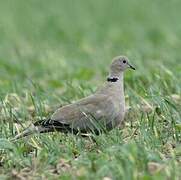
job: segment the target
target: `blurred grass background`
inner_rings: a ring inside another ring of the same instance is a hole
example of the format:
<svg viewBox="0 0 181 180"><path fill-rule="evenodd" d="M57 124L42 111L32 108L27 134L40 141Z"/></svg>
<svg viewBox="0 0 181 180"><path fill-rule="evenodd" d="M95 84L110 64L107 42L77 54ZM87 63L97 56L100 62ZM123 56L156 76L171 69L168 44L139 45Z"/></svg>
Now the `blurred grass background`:
<svg viewBox="0 0 181 180"><path fill-rule="evenodd" d="M0 177L5 178L24 177L45 178L77 178L90 179L94 177L101 179L105 177L115 179L165 179L180 178L180 141L181 120L180 115L181 64L180 55L181 43L180 39L181 35L180 11L181 1L177 0L168 1L160 0L154 1L134 0L125 1L117 0L113 1L105 0L76 0L56 0L52 1L44 0L5 0L0 0L0 96L1 100L0 137L3 139L13 136L18 127L14 127L14 122L22 124L33 121L43 116L49 116L56 107L72 102L93 92L106 79L108 67L113 57L119 55L126 55L138 70L134 72L128 71L125 76L125 84L127 103L134 109L128 117L126 127L122 130L114 130L108 135L96 136L96 143L90 140L86 140L79 137L65 136L58 134L38 136L28 142L23 140L14 144L1 140L0 163ZM51 172L52 167L60 166L58 170L53 168L55 172ZM151 107L151 114L147 111Z"/></svg>

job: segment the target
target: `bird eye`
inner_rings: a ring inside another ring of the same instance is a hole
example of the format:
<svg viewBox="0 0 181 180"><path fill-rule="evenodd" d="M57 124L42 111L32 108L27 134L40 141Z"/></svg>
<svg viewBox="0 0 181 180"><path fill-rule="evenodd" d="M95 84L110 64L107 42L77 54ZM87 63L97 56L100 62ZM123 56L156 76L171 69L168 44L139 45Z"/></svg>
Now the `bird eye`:
<svg viewBox="0 0 181 180"><path fill-rule="evenodd" d="M123 60L123 63L126 63L126 60Z"/></svg>

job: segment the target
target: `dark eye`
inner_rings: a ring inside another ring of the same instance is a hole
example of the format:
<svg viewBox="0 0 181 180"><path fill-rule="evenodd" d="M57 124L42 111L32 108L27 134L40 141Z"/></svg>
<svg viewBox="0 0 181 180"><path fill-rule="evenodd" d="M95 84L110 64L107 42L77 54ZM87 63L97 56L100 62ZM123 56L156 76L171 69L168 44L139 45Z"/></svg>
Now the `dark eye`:
<svg viewBox="0 0 181 180"><path fill-rule="evenodd" d="M126 60L123 60L123 63L126 63Z"/></svg>

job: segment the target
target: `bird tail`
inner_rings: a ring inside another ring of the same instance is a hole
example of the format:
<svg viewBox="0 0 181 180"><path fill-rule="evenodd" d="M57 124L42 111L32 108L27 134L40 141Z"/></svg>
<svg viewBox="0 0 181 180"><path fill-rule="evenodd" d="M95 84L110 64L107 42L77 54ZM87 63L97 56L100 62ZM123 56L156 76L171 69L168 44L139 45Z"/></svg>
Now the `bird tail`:
<svg viewBox="0 0 181 180"><path fill-rule="evenodd" d="M31 135L35 133L42 133L47 131L47 128L40 126L36 126L33 124L30 125L30 126L20 133L15 136L15 137L11 139L11 141L15 141L21 138Z"/></svg>

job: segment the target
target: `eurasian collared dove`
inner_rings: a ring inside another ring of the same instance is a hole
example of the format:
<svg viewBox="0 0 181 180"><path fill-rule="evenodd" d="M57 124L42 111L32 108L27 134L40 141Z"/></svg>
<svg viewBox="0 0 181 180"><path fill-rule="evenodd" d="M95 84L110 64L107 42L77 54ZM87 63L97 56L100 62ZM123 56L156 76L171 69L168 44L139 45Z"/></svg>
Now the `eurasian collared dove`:
<svg viewBox="0 0 181 180"><path fill-rule="evenodd" d="M84 98L72 104L64 106L60 108L54 113L50 119L37 121L26 129L20 134L16 135L14 139L18 139L29 135L37 132L41 133L48 132L58 131L66 133L69 132L77 133L82 131L83 133L92 131L97 134L103 129L110 130L119 125L123 121L125 113L125 102L123 80L123 72L128 68L135 70L135 68L129 64L127 57L123 56L119 56L114 58L112 63L110 67L110 73L104 86L96 91L94 94Z"/></svg>

